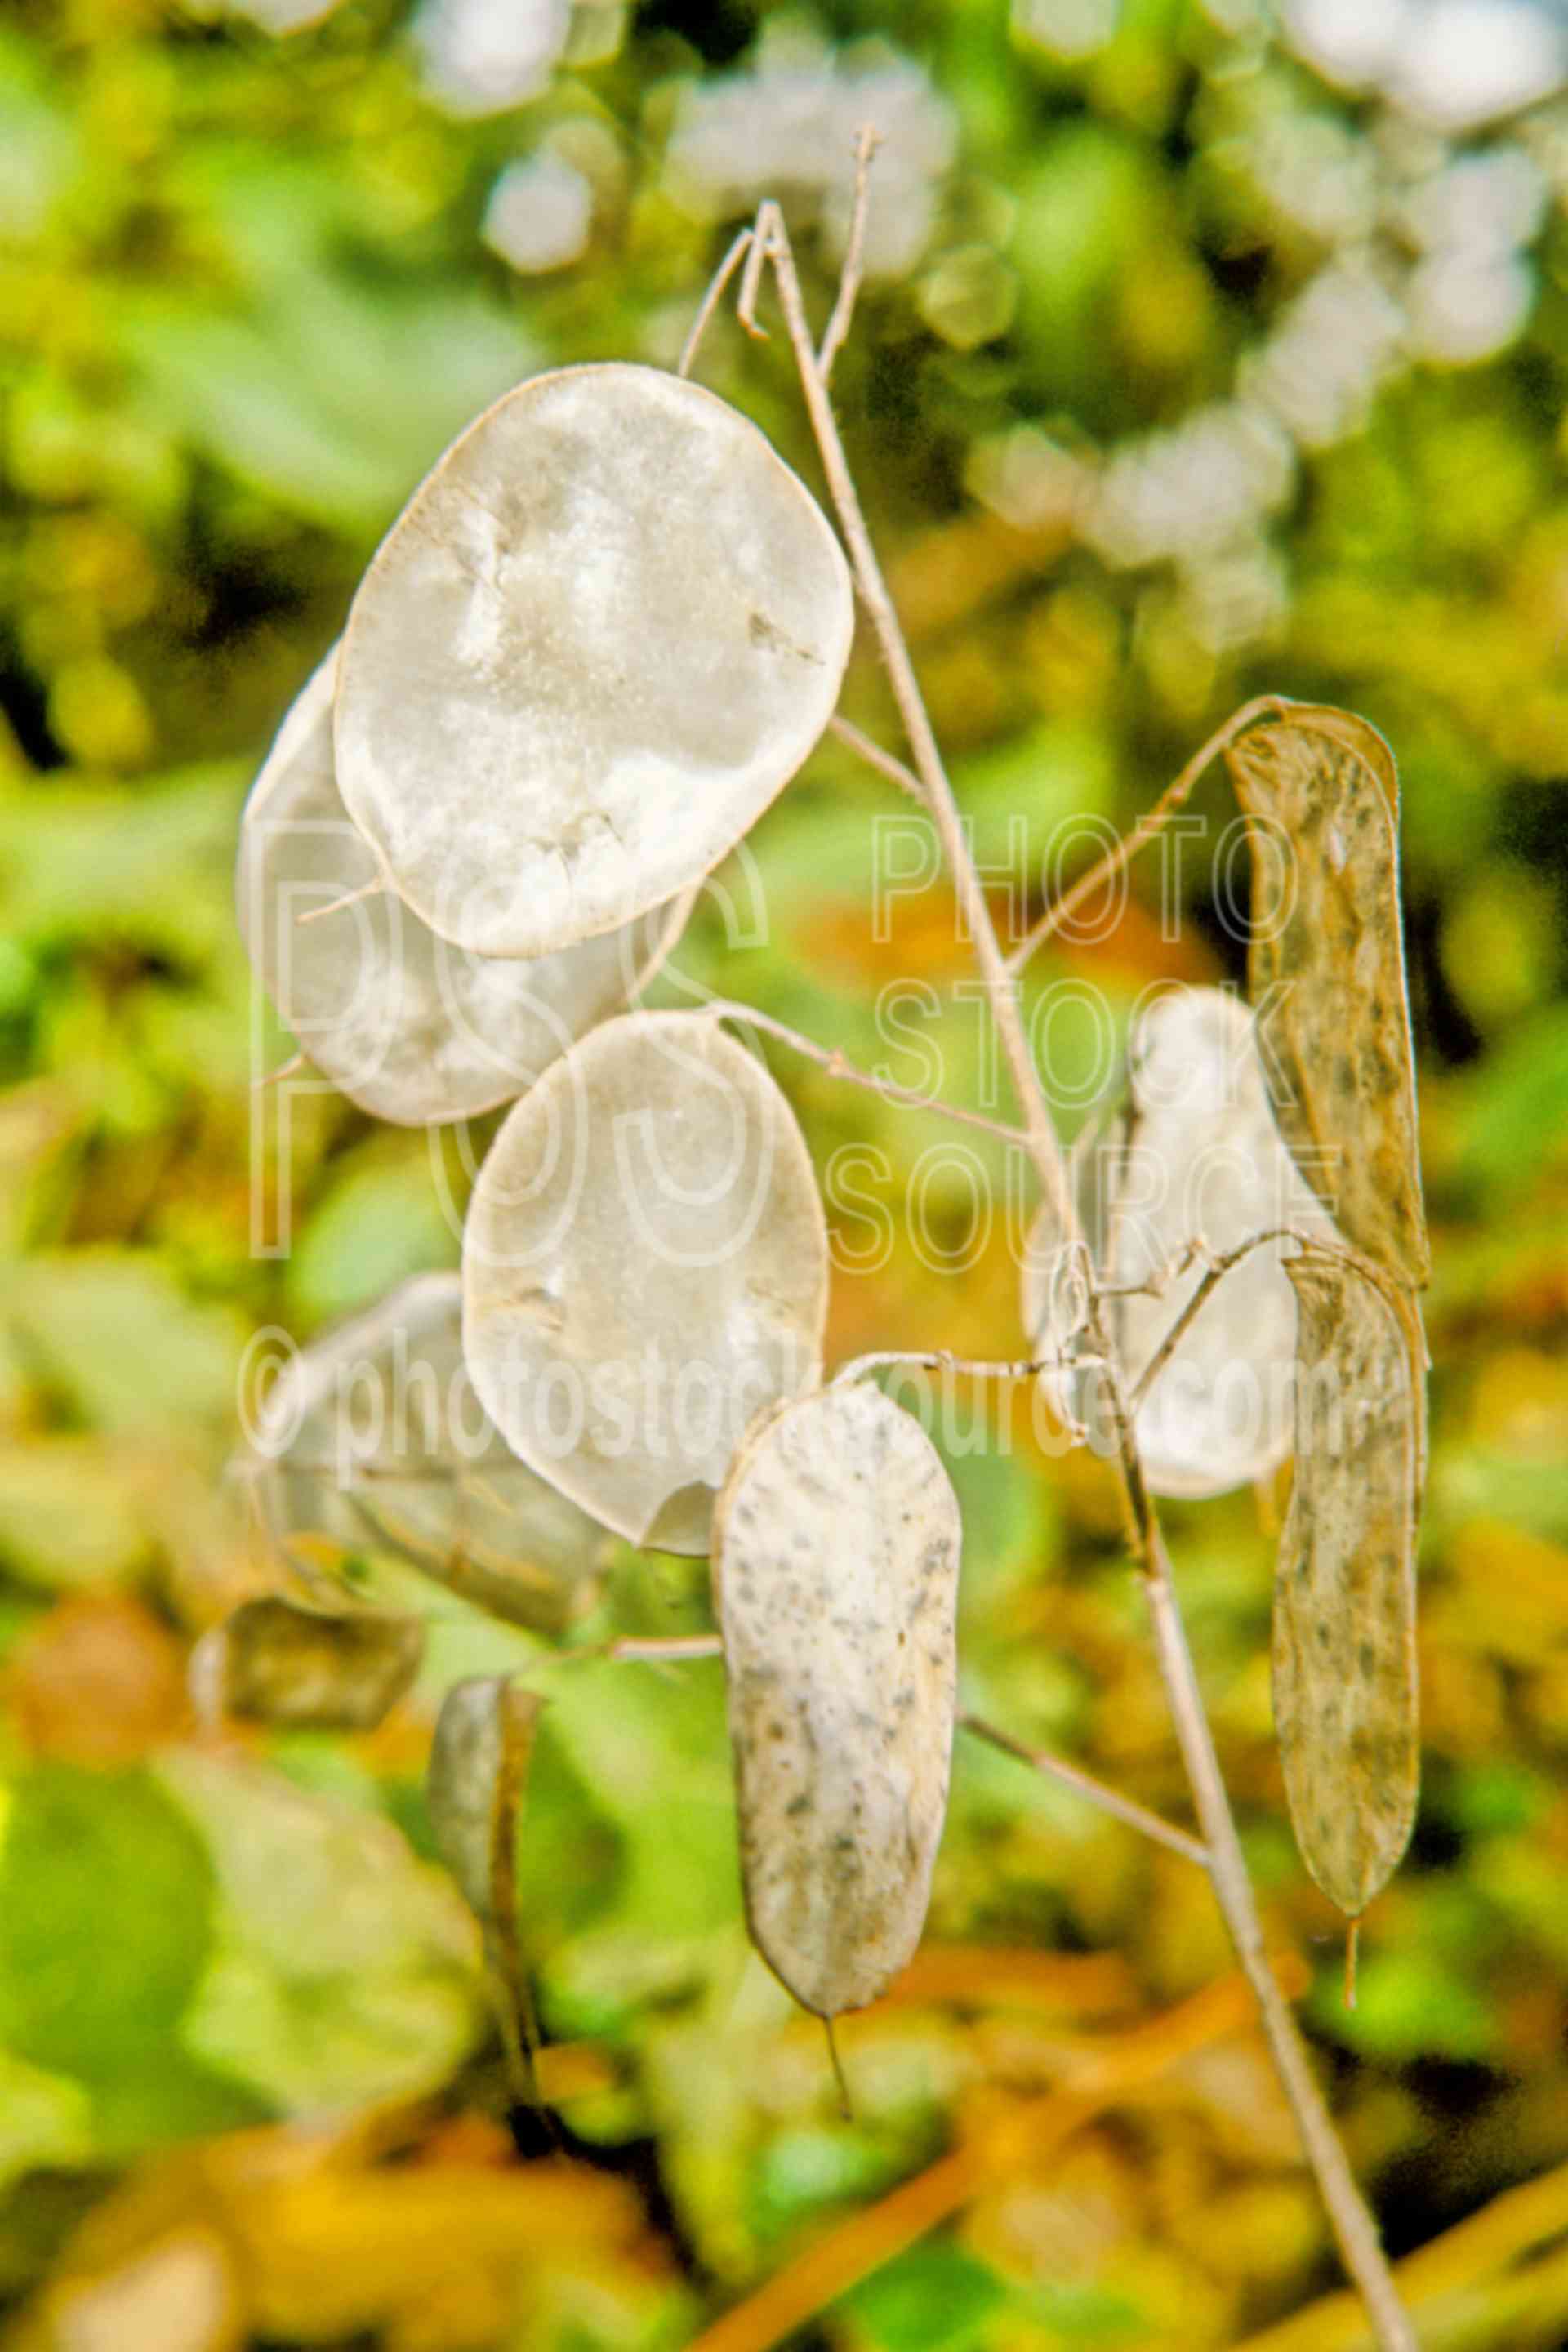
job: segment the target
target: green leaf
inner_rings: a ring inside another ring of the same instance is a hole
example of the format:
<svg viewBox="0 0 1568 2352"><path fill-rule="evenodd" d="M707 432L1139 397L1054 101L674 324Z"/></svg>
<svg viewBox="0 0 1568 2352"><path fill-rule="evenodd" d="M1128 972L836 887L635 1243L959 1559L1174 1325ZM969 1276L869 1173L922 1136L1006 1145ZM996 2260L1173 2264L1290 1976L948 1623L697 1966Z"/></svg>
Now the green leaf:
<svg viewBox="0 0 1568 2352"><path fill-rule="evenodd" d="M9 1786L0 1854L0 2031L11 2052L38 2067L109 2084L124 2073L129 2060L168 2047L211 1949L214 1874L202 1839L154 1780L143 1771L110 1776L50 1763L23 1775Z"/></svg>
<svg viewBox="0 0 1568 2352"><path fill-rule="evenodd" d="M1007 2296L1007 2289L997 2275L952 2242L941 2239L924 2242L878 2271L845 2299L845 2305L881 2352L963 2352L980 2342L982 2329Z"/></svg>
<svg viewBox="0 0 1568 2352"><path fill-rule="evenodd" d="M213 1436L227 1431L234 1415L243 1335L240 1320L227 1308L191 1301L169 1268L150 1252L106 1249L41 1255L25 1261L10 1278L10 1317L41 1379L90 1424L119 1433L167 1427L185 1435L203 1425Z"/></svg>
<svg viewBox="0 0 1568 2352"><path fill-rule="evenodd" d="M342 2108L376 2099L416 2096L445 2080L471 2047L479 2023L476 1933L446 1874L416 1862L392 1824L304 1792L269 1771L235 1759L183 1749L171 1752L157 1768L163 1786L209 1847L218 1891L212 1958L184 2027L184 2048L203 2064L238 2078L273 2105L297 2110Z"/></svg>

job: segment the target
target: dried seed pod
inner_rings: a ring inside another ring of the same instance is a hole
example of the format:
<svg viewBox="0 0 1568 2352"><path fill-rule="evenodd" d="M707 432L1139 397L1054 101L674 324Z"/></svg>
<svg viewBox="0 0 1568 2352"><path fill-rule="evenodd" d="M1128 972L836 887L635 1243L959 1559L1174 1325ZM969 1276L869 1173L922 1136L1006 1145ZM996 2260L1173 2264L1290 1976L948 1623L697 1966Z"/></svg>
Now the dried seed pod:
<svg viewBox="0 0 1568 2352"><path fill-rule="evenodd" d="M480 1922L491 1926L508 1908L506 1886L520 1802L524 1790L542 1699L502 1676L479 1676L459 1681L447 1691L433 1738L426 1776L427 1809L437 1849Z"/></svg>
<svg viewBox="0 0 1568 2352"><path fill-rule="evenodd" d="M787 1988L810 2011L827 2018L875 2000L911 1956L921 1933L945 1809L955 1699L954 1622L962 1530L957 1500L935 1448L913 1418L868 1384L842 1384L778 1408L753 1429L732 1468L716 1512L712 1580L723 1640L747 1916L755 1943Z"/></svg>
<svg viewBox="0 0 1568 2352"><path fill-rule="evenodd" d="M416 1276L293 1357L263 1402L251 1464L264 1524L284 1555L317 1591L335 1589L321 1572L344 1553L392 1551L493 1613L543 1632L556 1630L588 1602L608 1549L601 1530L559 1493L519 1463L484 1413L463 1362L460 1330L460 1284L455 1272Z"/></svg>
<svg viewBox="0 0 1568 2352"><path fill-rule="evenodd" d="M1358 1916L1393 1873L1408 1843L1416 1810L1418 1770L1414 1555L1424 1417L1424 1358L1417 1322L1345 1262L1307 1255L1288 1265L1300 1314L1295 1485L1280 1546L1275 1592L1273 1650L1274 1704L1290 1811L1300 1852L1319 1886L1351 1916Z"/></svg>
<svg viewBox="0 0 1568 2352"><path fill-rule="evenodd" d="M1350 1242L1410 1287L1425 1286L1431 1273L1418 1163L1415 1084L1398 889L1396 779L1391 752L1377 732L1351 713L1302 706L1283 721L1247 731L1225 754L1247 820L1254 856L1248 989L1266 1029L1270 1090L1280 1129Z"/></svg>
<svg viewBox="0 0 1568 2352"><path fill-rule="evenodd" d="M353 604L341 656L336 719L338 782L350 812L383 856L397 889L442 936L490 955L538 956L616 928L697 882L739 840L809 752L834 709L852 635L852 595L845 559L816 503L752 425L711 394L659 371L622 363L573 367L531 379L506 395L459 437L416 494L375 556Z"/></svg>
<svg viewBox="0 0 1568 2352"><path fill-rule="evenodd" d="M1279 1226L1331 1236L1331 1222L1297 1171L1274 1123L1250 1014L1236 999L1217 990L1192 988L1160 997L1142 1016L1130 1037L1124 1092L1086 1132L1072 1154L1071 1171L1080 1223L1106 1296L1103 1313L1128 1391L1135 1390L1204 1279L1202 1263L1163 1281L1192 1242L1217 1255ZM1154 1379L1135 1416L1135 1435L1152 1491L1194 1497L1218 1493L1267 1475L1285 1458L1292 1443L1291 1373L1296 1351L1296 1304L1282 1265L1293 1244L1264 1244L1238 1263L1212 1292ZM1037 1223L1024 1269L1025 1324L1043 1355L1061 1346L1064 1331L1064 1257L1047 1222ZM1084 1423L1098 1451L1115 1450L1108 1402L1095 1367L1045 1378L1062 1416Z"/></svg>
<svg viewBox="0 0 1568 2352"><path fill-rule="evenodd" d="M336 649L312 676L286 718L245 807L236 875L240 931L258 975L310 1059L357 1105L379 1118L411 1126L475 1115L519 1095L579 1035L621 1007L673 943L676 909L659 907L620 929L528 963L475 955L439 938L385 883L380 861L349 817L337 786L331 743ZM439 779L452 761L450 746L433 774Z"/></svg>
<svg viewBox="0 0 1568 2352"><path fill-rule="evenodd" d="M367 1612L331 1616L267 1596L243 1604L198 1643L191 1663L191 1688L204 1712L217 1717L225 1714L300 1727L374 1729L411 1685L424 1656L425 1628L415 1619Z"/></svg>
<svg viewBox="0 0 1568 2352"><path fill-rule="evenodd" d="M502 1676L468 1678L451 1686L443 1704L432 1742L426 1783L427 1811L437 1846L485 1931L486 1954L500 1987L502 2031L518 2095L536 2105L540 2105L532 2062L538 2037L523 1961L518 1911L516 1858L518 1827L542 1700Z"/></svg>
<svg viewBox="0 0 1568 2352"><path fill-rule="evenodd" d="M492 1419L521 1458L605 1526L637 1542L698 1555L707 1550L713 1500L739 1441L757 1410L816 1382L827 1297L827 1237L810 1159L788 1103L768 1072L703 1013L623 1015L582 1041L510 1113L481 1171L469 1205L463 1251L464 1348L472 1380Z"/></svg>

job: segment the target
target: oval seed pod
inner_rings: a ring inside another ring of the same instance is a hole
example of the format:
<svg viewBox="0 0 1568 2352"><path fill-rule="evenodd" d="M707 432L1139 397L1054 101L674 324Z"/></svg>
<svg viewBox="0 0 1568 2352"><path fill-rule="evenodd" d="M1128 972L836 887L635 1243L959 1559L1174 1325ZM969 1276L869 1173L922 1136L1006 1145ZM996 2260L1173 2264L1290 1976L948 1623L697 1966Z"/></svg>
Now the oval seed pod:
<svg viewBox="0 0 1568 2352"><path fill-rule="evenodd" d="M659 907L621 929L529 963L477 956L441 939L385 884L380 861L352 821L338 791L331 742L336 648L312 676L288 714L247 800L242 821L237 875L237 921L255 971L310 1061L361 1108L393 1122L416 1125L475 1115L517 1096L580 1034L620 1008L672 944L677 909ZM433 775L438 782L454 757L450 744Z"/></svg>
<svg viewBox="0 0 1568 2352"><path fill-rule="evenodd" d="M573 367L533 378L502 398L454 443L390 530L357 593L343 641L336 712L338 781L349 811L384 857L397 890L441 935L489 955L537 956L616 928L697 882L733 846L802 762L832 715L851 641L854 612L847 562L816 501L752 424L708 391L652 368L619 363Z"/></svg>
<svg viewBox="0 0 1568 2352"><path fill-rule="evenodd" d="M1425 1417L1424 1345L1413 1300L1400 1312L1378 1288L1343 1262L1306 1255L1287 1268L1299 1302L1300 1330L1296 1391L1296 1464L1290 1505L1279 1543L1273 1622L1274 1706L1290 1812L1300 1851L1318 1885L1352 1918L1358 1916L1394 1872L1411 1837L1418 1795L1415 1549Z"/></svg>
<svg viewBox="0 0 1568 2352"><path fill-rule="evenodd" d="M463 1247L464 1348L472 1381L493 1421L521 1459L606 1527L637 1543L695 1555L707 1551L713 1501L741 1437L759 1409L816 1383L827 1298L827 1237L813 1168L793 1111L772 1076L707 1015L679 1013L622 1015L583 1040L510 1112L482 1168L469 1204Z"/></svg>
<svg viewBox="0 0 1568 2352"><path fill-rule="evenodd" d="M1194 1240L1216 1255L1279 1225L1331 1236L1332 1223L1297 1169L1274 1124L1250 1013L1221 990L1189 987L1156 999L1131 1034L1122 1097L1086 1130L1072 1156L1071 1171L1083 1236L1106 1290L1104 1316L1129 1393L1135 1389L1204 1278L1199 1264L1152 1294L1114 1295L1163 1276ZM1212 1292L1157 1375L1135 1416L1135 1433L1149 1486L1156 1494L1196 1497L1218 1493L1268 1475L1289 1454L1293 1440L1291 1375L1296 1349L1296 1303L1283 1266L1292 1244L1265 1244L1240 1261ZM1060 1344L1061 1255L1037 1223L1024 1270L1025 1324L1043 1353ZM1093 1368L1073 1375L1046 1376L1058 1411L1085 1423L1096 1450L1114 1450L1109 1407Z"/></svg>
<svg viewBox="0 0 1568 2352"><path fill-rule="evenodd" d="M787 1988L806 2008L826 2018L875 2000L911 1956L921 1934L945 1809L955 1702L954 1625L962 1529L957 1500L936 1450L915 1420L868 1384L843 1384L779 1408L758 1423L735 1461L714 1517L713 1586L723 1641L747 1916L754 1942Z"/></svg>
<svg viewBox="0 0 1568 2352"><path fill-rule="evenodd" d="M1421 1182L1414 1064L1399 895L1396 771L1387 744L1363 719L1338 709L1297 705L1280 721L1251 730L1227 749L1226 760L1248 824L1254 874L1247 986L1268 1026L1277 1110L1285 1136L1303 1156L1304 1173L1335 1196L1338 1220L1348 1240L1412 1288L1424 1286L1431 1274Z"/></svg>
<svg viewBox="0 0 1568 2352"><path fill-rule="evenodd" d="M461 1350L459 1278L454 1272L415 1277L291 1358L261 1405L250 1463L264 1524L284 1556L317 1591L341 1590L331 1570L345 1555L377 1549L394 1552L495 1615L542 1631L555 1631L589 1602L608 1549L601 1530L552 1487L520 1464L488 1419L468 1379Z"/></svg>

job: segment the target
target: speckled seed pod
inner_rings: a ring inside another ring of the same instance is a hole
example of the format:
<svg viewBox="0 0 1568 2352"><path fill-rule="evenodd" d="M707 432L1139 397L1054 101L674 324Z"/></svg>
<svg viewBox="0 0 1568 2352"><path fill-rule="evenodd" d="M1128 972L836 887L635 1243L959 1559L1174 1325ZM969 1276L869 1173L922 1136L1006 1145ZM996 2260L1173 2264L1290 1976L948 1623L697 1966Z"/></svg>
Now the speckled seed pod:
<svg viewBox="0 0 1568 2352"><path fill-rule="evenodd" d="M851 642L854 604L845 557L816 501L752 424L710 393L656 369L622 363L574 367L535 377L509 394L459 436L411 500L374 559L352 608L340 662L336 726L338 781L350 812L383 856L398 892L443 936L486 954L539 956L619 926L700 880L738 841L804 761L832 714Z"/></svg>
<svg viewBox="0 0 1568 2352"><path fill-rule="evenodd" d="M1288 1267L1300 1314L1295 1484L1279 1554L1273 1625L1274 1706L1291 1817L1300 1852L1319 1886L1350 1916L1358 1916L1394 1871L1413 1831L1418 1788L1415 1552L1417 1465L1423 1451L1424 1383L1418 1328L1366 1280L1342 1263L1304 1257Z"/></svg>
<svg viewBox="0 0 1568 2352"><path fill-rule="evenodd" d="M954 1624L962 1532L957 1499L935 1449L917 1423L872 1386L838 1385L778 1409L756 1426L735 1462L716 1512L712 1581L724 1646L746 1908L754 1942L786 1987L809 2011L828 2018L875 2000L914 1952L922 1929L946 1801L955 1699Z"/></svg>
<svg viewBox="0 0 1568 2352"><path fill-rule="evenodd" d="M1415 1092L1399 898L1396 772L1387 744L1366 722L1348 712L1301 706L1280 723L1248 730L1226 754L1238 798L1247 814L1253 855L1248 988L1268 1027L1270 1087L1280 1128L1311 1179L1332 1195L1337 1223L1350 1241L1410 1287L1424 1286L1431 1272L1418 1160Z"/></svg>

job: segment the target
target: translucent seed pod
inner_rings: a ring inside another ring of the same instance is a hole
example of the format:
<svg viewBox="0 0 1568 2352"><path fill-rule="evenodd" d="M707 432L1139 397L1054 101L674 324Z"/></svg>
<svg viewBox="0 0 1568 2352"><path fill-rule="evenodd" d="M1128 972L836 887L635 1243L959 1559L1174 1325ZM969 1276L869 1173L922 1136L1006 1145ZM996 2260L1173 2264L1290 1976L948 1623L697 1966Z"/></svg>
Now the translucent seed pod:
<svg viewBox="0 0 1568 2352"><path fill-rule="evenodd" d="M940 1456L916 1421L869 1384L837 1385L767 1415L738 1454L716 1512L712 1581L723 1640L747 1914L754 1941L784 1984L806 2008L826 2018L877 2000L919 1944L945 1810L955 1701L954 1625L962 1533L958 1505Z"/></svg>
<svg viewBox="0 0 1568 2352"><path fill-rule="evenodd" d="M622 363L572 367L531 380L505 396L461 436L416 492L376 554L355 598L343 642L336 711L337 775L347 808L383 856L397 890L443 936L489 955L539 956L618 927L697 882L734 845L805 758L832 714L851 642L854 608L846 559L816 501L752 424L710 393L658 370Z"/></svg>
<svg viewBox="0 0 1568 2352"><path fill-rule="evenodd" d="M456 1273L435 1273L400 1284L371 1310L344 1323L296 1355L270 1389L259 1411L249 1464L263 1525L284 1557L320 1598L341 1592L344 1556L379 1550L399 1556L493 1613L544 1632L557 1629L588 1602L609 1550L602 1529L518 1461L488 1419L467 1374L460 1347L460 1286Z"/></svg>
<svg viewBox="0 0 1568 2352"><path fill-rule="evenodd" d="M713 1498L743 1433L758 1410L817 1382L829 1279L826 1227L811 1162L790 1107L769 1073L704 1013L626 1014L585 1037L510 1113L480 1172L469 1207L463 1250L464 1343L470 1375L492 1419L521 1458L606 1527L637 1542L693 1555L707 1552Z"/></svg>
<svg viewBox="0 0 1568 2352"><path fill-rule="evenodd" d="M380 861L347 814L335 778L331 737L335 648L312 676L287 716L247 801L242 822L237 879L238 925L254 969L310 1060L363 1109L391 1121L414 1126L476 1115L518 1095L581 1034L620 1009L673 943L675 908L657 908L619 929L527 963L475 955L438 937L386 884Z"/></svg>
<svg viewBox="0 0 1568 2352"><path fill-rule="evenodd" d="M1289 1154L1274 1123L1251 1015L1241 1002L1214 988L1186 988L1158 998L1134 1025L1121 1092L1074 1148L1070 1171L1082 1234L1107 1296L1104 1313L1127 1391L1132 1392L1204 1278L1202 1262L1167 1279L1191 1242L1220 1255L1258 1234L1286 1226L1332 1238L1333 1225ZM1291 1244L1265 1244L1239 1262L1213 1290L1150 1388L1136 1414L1135 1433L1150 1488L1156 1494L1194 1497L1216 1494L1268 1475L1291 1452L1297 1308L1283 1263ZM1023 1275L1025 1326L1043 1353L1060 1345L1070 1271L1047 1213L1036 1224ZM1108 1407L1093 1366L1047 1380L1058 1410L1084 1424L1097 1451L1115 1450Z"/></svg>

